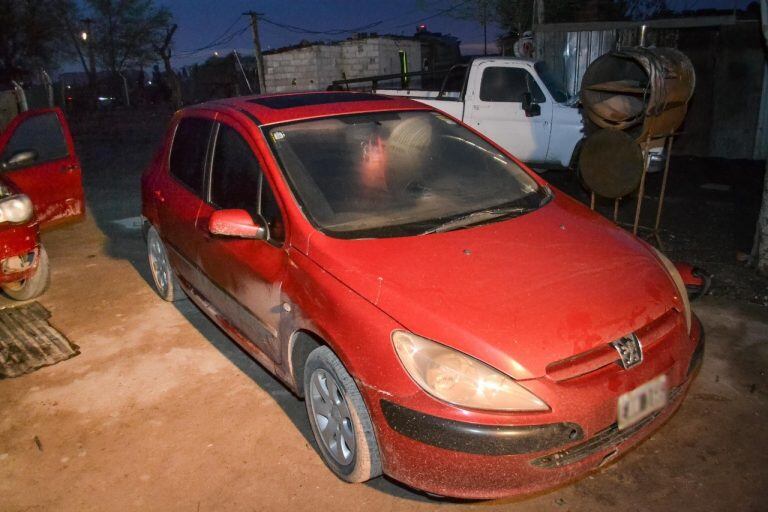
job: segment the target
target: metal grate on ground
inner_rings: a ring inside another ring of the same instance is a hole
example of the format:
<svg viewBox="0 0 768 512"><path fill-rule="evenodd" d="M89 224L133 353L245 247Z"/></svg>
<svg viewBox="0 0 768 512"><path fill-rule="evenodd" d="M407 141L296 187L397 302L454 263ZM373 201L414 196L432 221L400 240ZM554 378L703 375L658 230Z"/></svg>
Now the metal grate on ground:
<svg viewBox="0 0 768 512"><path fill-rule="evenodd" d="M51 316L50 312L38 302L34 302L17 306L0 309L0 379L20 376L46 366L52 365L80 354L79 347L70 342L66 337L49 324L48 320Z"/></svg>

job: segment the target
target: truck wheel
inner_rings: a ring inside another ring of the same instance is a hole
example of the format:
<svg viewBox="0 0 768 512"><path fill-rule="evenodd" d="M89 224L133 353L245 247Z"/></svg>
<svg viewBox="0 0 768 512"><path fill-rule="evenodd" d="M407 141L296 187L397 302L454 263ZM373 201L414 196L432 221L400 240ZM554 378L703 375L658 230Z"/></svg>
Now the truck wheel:
<svg viewBox="0 0 768 512"><path fill-rule="evenodd" d="M49 259L46 251L42 244L39 247L38 266L33 275L25 279L4 285L3 290L10 298L20 301L30 300L39 296L48 288L50 281Z"/></svg>
<svg viewBox="0 0 768 512"><path fill-rule="evenodd" d="M170 302L174 302L187 298L179 283L172 268L169 263L164 245L158 233L154 227L150 227L147 233L147 248L148 260L156 292L163 299Z"/></svg>
<svg viewBox="0 0 768 512"><path fill-rule="evenodd" d="M310 353L306 362L304 372L304 390L306 407L313 433L324 462L338 477L345 481L353 483L365 482L382 474L379 450L370 416L360 393L354 381L341 362L329 348L322 346Z"/></svg>

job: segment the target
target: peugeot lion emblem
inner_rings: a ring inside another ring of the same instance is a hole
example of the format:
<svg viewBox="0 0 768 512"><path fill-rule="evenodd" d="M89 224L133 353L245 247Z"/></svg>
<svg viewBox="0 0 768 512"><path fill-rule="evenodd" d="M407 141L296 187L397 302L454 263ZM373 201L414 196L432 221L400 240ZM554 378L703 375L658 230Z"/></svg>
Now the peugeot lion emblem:
<svg viewBox="0 0 768 512"><path fill-rule="evenodd" d="M640 341L636 335L633 333L617 340L611 343L620 356L620 361L623 368L627 369L635 366L642 362L643 359L642 348Z"/></svg>

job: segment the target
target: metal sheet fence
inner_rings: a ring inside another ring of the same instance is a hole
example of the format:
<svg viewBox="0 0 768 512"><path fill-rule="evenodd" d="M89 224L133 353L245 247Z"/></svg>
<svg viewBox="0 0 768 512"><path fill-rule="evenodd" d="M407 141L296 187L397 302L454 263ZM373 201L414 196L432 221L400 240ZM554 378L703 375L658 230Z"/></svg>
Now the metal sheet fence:
<svg viewBox="0 0 768 512"><path fill-rule="evenodd" d="M536 54L537 58L546 62L554 74L561 79L570 95L576 96L580 89L581 80L589 64L602 55L619 47L634 45L637 41L637 29L617 29L610 30L576 31L569 32L563 31L549 31L539 32L535 34Z"/></svg>

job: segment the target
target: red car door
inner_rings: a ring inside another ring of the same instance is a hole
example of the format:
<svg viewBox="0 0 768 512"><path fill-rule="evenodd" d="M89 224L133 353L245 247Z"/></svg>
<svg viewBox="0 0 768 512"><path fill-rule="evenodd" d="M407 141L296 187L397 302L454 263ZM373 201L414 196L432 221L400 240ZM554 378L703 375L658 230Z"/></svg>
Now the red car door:
<svg viewBox="0 0 768 512"><path fill-rule="evenodd" d="M85 212L80 163L75 151L72 137L66 120L61 110L57 108L26 111L12 120L6 131L0 134L0 171L24 193L30 197L35 207L37 218L43 229L62 222L81 219Z"/></svg>
<svg viewBox="0 0 768 512"><path fill-rule="evenodd" d="M289 259L283 245L285 234L282 214L269 182L262 172L263 166L248 139L249 135L221 114L216 120L221 122L214 137L214 147L211 161L210 196L200 209L197 226L205 240L199 247L202 270L211 285L203 292L229 322L277 363L281 361L279 342L279 327L282 311L282 282ZM211 235L207 227L212 212L218 209L243 209L269 227L268 240L257 240Z"/></svg>
<svg viewBox="0 0 768 512"><path fill-rule="evenodd" d="M214 113L204 112L196 112L180 119L174 129L169 156L163 161L164 170L153 185L152 193L155 197L160 225L160 235L166 246L171 264L182 279L196 288L199 286L199 267L198 246L202 243L202 238L196 228L197 215L203 200L205 185L205 173L209 145L214 121Z"/></svg>

